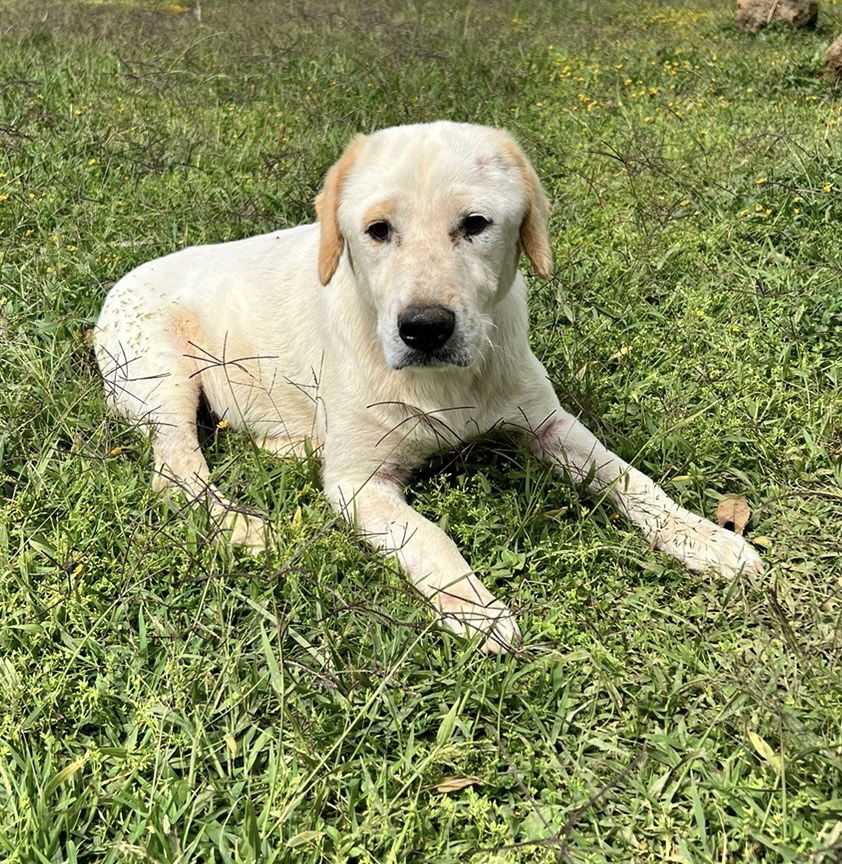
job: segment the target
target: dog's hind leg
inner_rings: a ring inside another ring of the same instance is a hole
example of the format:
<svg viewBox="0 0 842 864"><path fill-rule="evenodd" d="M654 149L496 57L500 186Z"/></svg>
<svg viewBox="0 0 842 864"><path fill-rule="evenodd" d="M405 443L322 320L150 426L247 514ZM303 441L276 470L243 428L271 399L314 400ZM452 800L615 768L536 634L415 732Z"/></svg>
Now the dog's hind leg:
<svg viewBox="0 0 842 864"><path fill-rule="evenodd" d="M170 417L165 423L159 421L155 423L153 442L154 461L153 488L159 492L175 489L181 490L190 502L203 503L208 507L211 518L218 529L228 533L233 544L245 546L254 551L262 551L266 546L267 524L261 517L249 512L226 497L210 482L208 465L200 449L195 420L190 415L174 416L169 411Z"/></svg>
<svg viewBox="0 0 842 864"><path fill-rule="evenodd" d="M174 489L181 490L190 502L205 504L216 527L230 534L231 542L258 551L265 548L266 524L262 518L247 512L224 496L211 484L208 465L201 451L197 433L197 413L200 397L200 384L193 364L177 344L158 345L153 353L142 339L135 339L130 353L105 336L97 345L97 354L109 402L117 411L149 428L152 434L154 459L153 489L158 492Z"/></svg>

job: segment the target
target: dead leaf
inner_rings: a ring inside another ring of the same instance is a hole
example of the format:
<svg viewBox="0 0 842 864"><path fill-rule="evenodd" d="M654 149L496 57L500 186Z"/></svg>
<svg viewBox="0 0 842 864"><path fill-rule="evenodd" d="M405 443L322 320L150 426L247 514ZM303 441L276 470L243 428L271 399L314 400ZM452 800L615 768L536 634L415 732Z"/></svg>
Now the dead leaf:
<svg viewBox="0 0 842 864"><path fill-rule="evenodd" d="M466 777L462 778L456 777L444 777L441 782L434 787L436 791L442 794L448 794L456 792L473 785L482 785L482 781L478 778L472 777Z"/></svg>
<svg viewBox="0 0 842 864"><path fill-rule="evenodd" d="M732 531L738 535L742 535L751 515L751 511L744 496L729 493L722 497L717 507L716 516L718 525Z"/></svg>
<svg viewBox="0 0 842 864"><path fill-rule="evenodd" d="M780 757L773 749L763 738L753 731L749 731L748 736L752 744L757 752L765 761L769 763L779 771L782 765L782 761Z"/></svg>

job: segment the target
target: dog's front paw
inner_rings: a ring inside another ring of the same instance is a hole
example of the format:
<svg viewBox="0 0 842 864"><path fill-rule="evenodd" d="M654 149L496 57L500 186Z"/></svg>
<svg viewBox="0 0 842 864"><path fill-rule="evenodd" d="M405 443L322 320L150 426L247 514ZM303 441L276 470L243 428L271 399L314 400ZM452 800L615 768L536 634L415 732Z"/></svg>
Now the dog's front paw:
<svg viewBox="0 0 842 864"><path fill-rule="evenodd" d="M521 643L521 634L513 614L503 603L493 597L476 577L468 576L455 583L441 588L430 598L437 611L439 623L459 636L470 639L481 633L486 638L481 648L487 653L501 653L514 651Z"/></svg>
<svg viewBox="0 0 842 864"><path fill-rule="evenodd" d="M725 576L732 577L742 572L757 574L763 573L763 563L757 552L744 538L714 524L708 520L682 509L673 513L654 531L651 539L655 547L679 559L690 571L701 572L712 569Z"/></svg>

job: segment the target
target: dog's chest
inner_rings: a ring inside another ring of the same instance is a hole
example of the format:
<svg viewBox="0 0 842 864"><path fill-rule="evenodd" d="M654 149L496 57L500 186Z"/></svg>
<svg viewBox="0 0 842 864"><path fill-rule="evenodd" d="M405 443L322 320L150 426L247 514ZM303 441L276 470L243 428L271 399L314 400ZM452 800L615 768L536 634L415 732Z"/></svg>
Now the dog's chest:
<svg viewBox="0 0 842 864"><path fill-rule="evenodd" d="M484 436L507 423L509 400L504 398L502 392L490 395L483 386L462 387L452 386L441 386L443 382L437 380L436 387L402 387L400 393L391 394L391 398L377 400L367 406L377 429L376 447L379 452L390 450L407 462L420 462L435 454L461 448L470 441Z"/></svg>

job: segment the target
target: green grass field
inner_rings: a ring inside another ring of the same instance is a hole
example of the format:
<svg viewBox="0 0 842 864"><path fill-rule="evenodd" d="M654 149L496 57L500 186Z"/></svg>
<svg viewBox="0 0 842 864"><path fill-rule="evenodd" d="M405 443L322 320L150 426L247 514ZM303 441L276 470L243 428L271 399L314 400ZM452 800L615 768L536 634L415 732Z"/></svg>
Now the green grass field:
<svg viewBox="0 0 842 864"><path fill-rule="evenodd" d="M7 862L618 862L836 862L842 858L842 197L842 95L820 80L823 49L842 29L842 3L824 2L817 31L743 34L734 29L732 2L443 2L206 0L201 23L165 3L0 0L0 860ZM277 550L254 558L209 541L203 515L153 497L149 442L106 412L88 335L109 285L140 262L185 245L231 239L313 219L312 200L329 165L354 132L441 117L506 126L523 142L552 199L556 277L532 284L533 344L569 409L684 504L711 517L721 492L743 493L755 509L750 531L769 566L764 577L734 580L688 574L523 451L477 446L415 478L408 491L415 507L447 528L487 584L518 612L526 643L519 657L488 658L436 629L392 567L358 544L321 498L317 463L275 461L229 430L208 428L205 446L220 486L272 515ZM436 788L447 776L476 781L456 792Z"/></svg>

